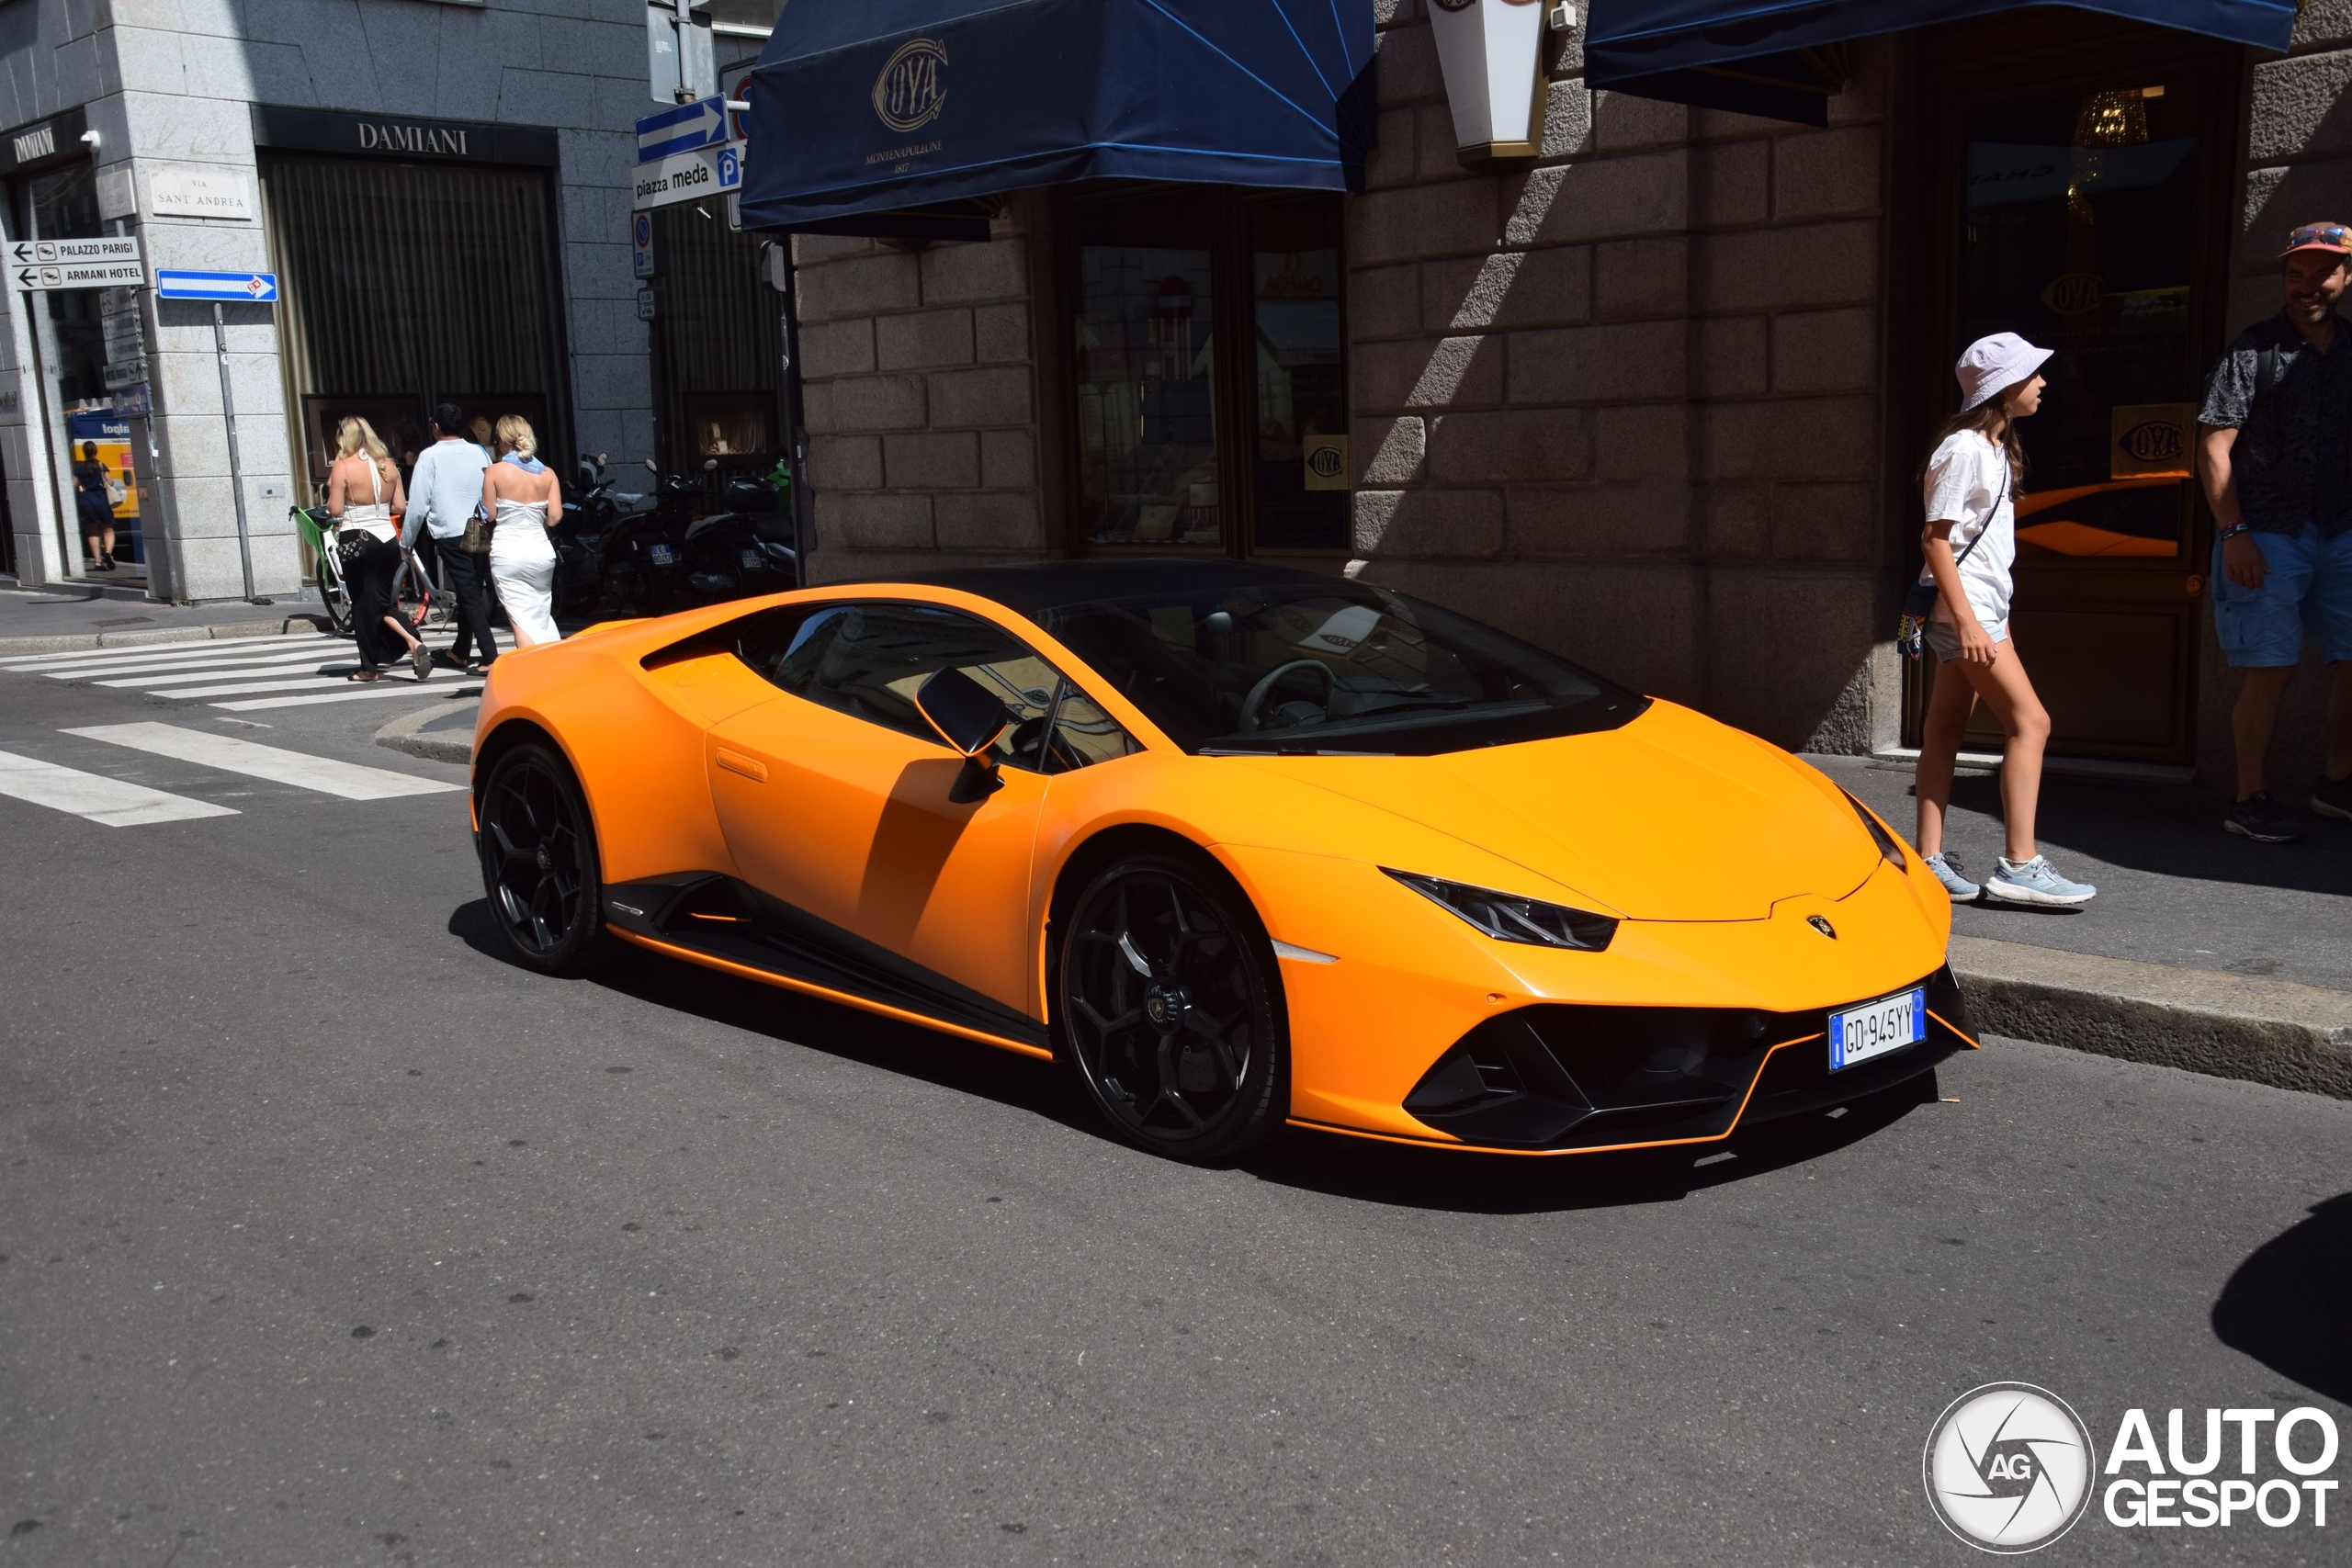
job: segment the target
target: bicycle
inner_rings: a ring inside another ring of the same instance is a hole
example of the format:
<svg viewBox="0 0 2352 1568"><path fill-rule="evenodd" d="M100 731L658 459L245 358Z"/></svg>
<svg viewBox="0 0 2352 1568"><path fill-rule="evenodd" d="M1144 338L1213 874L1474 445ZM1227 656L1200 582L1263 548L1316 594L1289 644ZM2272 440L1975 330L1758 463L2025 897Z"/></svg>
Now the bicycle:
<svg viewBox="0 0 2352 1568"><path fill-rule="evenodd" d="M322 507L288 509L304 544L317 562L312 579L327 622L328 634L343 637L354 635L352 594L343 574L333 525ZM453 618L450 606L424 560L413 550L404 550L402 563L393 581L393 607L414 633L420 634L428 627L446 627Z"/></svg>

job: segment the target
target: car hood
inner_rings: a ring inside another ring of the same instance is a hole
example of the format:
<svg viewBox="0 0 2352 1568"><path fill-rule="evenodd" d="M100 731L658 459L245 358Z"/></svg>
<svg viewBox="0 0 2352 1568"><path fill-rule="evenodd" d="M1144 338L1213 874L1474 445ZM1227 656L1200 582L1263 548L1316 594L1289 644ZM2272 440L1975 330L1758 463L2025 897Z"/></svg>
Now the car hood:
<svg viewBox="0 0 2352 1568"><path fill-rule="evenodd" d="M1794 897L1842 897L1871 874L1878 852L1850 807L1823 777L1777 748L1684 708L1660 701L1619 729L1430 757L1283 758L1273 764L1290 778L1401 817L1507 859L1627 919L1710 922L1768 919L1774 903Z"/></svg>

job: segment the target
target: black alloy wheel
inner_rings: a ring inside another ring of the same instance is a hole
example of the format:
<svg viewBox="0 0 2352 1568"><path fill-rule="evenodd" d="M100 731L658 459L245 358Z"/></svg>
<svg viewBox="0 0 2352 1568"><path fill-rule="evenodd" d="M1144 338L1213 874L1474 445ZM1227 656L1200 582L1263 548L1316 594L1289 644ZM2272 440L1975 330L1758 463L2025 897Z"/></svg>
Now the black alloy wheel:
<svg viewBox="0 0 2352 1568"><path fill-rule="evenodd" d="M598 857L585 802L568 763L548 747L531 742L508 752L496 762L481 798L477 839L486 892L502 933L515 958L529 966L550 974L575 974L584 967L602 929Z"/></svg>
<svg viewBox="0 0 2352 1568"><path fill-rule="evenodd" d="M1124 858L1095 877L1074 901L1061 946L1056 1001L1063 1051L1096 1103L1127 1139L1157 1153L1197 1162L1229 1158L1261 1144L1281 1127L1289 1105L1285 1012L1271 943L1243 896L1210 866L1156 852Z"/></svg>

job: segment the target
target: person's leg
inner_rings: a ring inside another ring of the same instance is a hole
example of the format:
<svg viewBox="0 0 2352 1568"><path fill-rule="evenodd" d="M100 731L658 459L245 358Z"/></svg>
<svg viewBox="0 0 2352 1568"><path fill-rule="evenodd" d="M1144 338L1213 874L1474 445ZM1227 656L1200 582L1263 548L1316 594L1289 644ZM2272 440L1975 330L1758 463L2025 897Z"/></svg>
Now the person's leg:
<svg viewBox="0 0 2352 1568"><path fill-rule="evenodd" d="M2333 665L2326 750L2320 787L2330 797L2323 814L2338 814L2352 809L2352 798L2341 787L2352 782L2352 527L2332 540L2317 542L2313 577L2302 604L2304 626L2322 658Z"/></svg>
<svg viewBox="0 0 2352 1568"><path fill-rule="evenodd" d="M1977 699L1975 690L1956 663L1939 660L1927 712L1923 721L1921 745L1916 776L1917 830L1914 844L1922 857L1942 852L1944 827L1958 750Z"/></svg>
<svg viewBox="0 0 2352 1568"><path fill-rule="evenodd" d="M352 628L362 671L374 671L388 661L382 622L387 607L389 572L379 577L377 570L379 541L364 534L338 537L336 543L352 602Z"/></svg>
<svg viewBox="0 0 2352 1568"><path fill-rule="evenodd" d="M2007 738L2000 780L2003 806L2007 859L2022 863L2036 857L2035 834L2041 773L2051 723L2011 639L1996 644L1996 659L1990 666L1962 665L1959 667L2001 724Z"/></svg>
<svg viewBox="0 0 2352 1568"><path fill-rule="evenodd" d="M2306 529L2301 536L2259 531L2249 536L2263 552L2266 576L2259 589L2247 589L2227 577L2217 544L2211 578L2218 637L2228 662L2241 672L2241 684L2232 712L2237 770L2236 801L2245 802L2266 789L2267 754L2280 699L2301 655L2304 628L2303 602L2311 591L2320 555L2316 529Z"/></svg>
<svg viewBox="0 0 2352 1568"><path fill-rule="evenodd" d="M2245 801L2266 788L2267 756L2274 730L2278 708L2293 672L2293 666L2242 667L2240 686L2233 709L2233 733L2236 754L2237 800Z"/></svg>
<svg viewBox="0 0 2352 1568"><path fill-rule="evenodd" d="M113 561L116 544L116 532L110 524L103 530L103 558L109 563Z"/></svg>
<svg viewBox="0 0 2352 1568"><path fill-rule="evenodd" d="M453 548L444 552L458 608L459 629L452 652L462 663L474 657L486 665L495 660L497 651L490 623L486 592L487 564L485 557Z"/></svg>

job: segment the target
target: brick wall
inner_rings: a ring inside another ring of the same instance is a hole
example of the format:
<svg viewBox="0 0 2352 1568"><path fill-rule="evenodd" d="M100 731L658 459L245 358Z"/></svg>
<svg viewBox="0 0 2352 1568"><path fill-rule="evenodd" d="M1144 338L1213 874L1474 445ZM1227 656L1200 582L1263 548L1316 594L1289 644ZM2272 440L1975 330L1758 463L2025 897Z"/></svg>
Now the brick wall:
<svg viewBox="0 0 2352 1568"><path fill-rule="evenodd" d="M946 561L1034 558L1059 553L1059 535L1049 535L1041 501L1025 206L1016 203L988 242L906 247L874 241L801 236L795 241L801 354L816 537L811 573L826 581Z"/></svg>
<svg viewBox="0 0 2352 1568"><path fill-rule="evenodd" d="M1691 703L1786 744L1864 750L1872 739L1871 665L1885 559L1881 285L1883 47L1861 49L1857 76L1823 131L1585 90L1577 45L1555 46L1543 155L1533 167L1497 175L1461 168L1423 0L1396 0L1380 31L1381 135L1363 198L1349 203L1359 574L1454 604L1659 694Z"/></svg>

